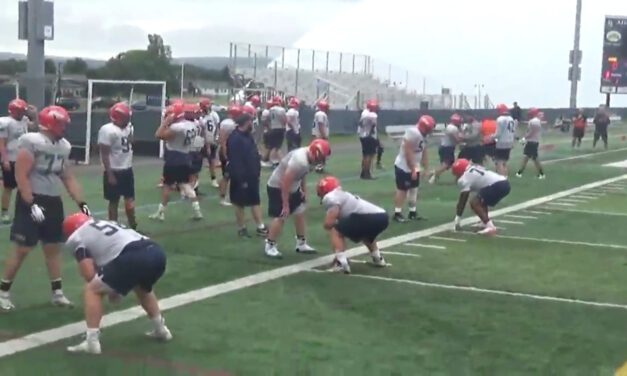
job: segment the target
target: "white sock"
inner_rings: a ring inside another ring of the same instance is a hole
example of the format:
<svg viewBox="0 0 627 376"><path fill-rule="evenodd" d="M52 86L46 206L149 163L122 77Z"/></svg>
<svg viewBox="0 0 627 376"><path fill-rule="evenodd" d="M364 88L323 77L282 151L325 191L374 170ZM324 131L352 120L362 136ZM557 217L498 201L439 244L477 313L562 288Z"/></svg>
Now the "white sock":
<svg viewBox="0 0 627 376"><path fill-rule="evenodd" d="M100 332L98 328L87 328L86 333L86 340L89 341L99 341L99 336Z"/></svg>
<svg viewBox="0 0 627 376"><path fill-rule="evenodd" d="M261 230L261 229L265 229L265 227L266 227L264 223L259 223L258 225L257 223L257 228Z"/></svg>
<svg viewBox="0 0 627 376"><path fill-rule="evenodd" d="M400 208L396 207L395 210L395 214L401 214L402 212L402 208Z"/></svg>
<svg viewBox="0 0 627 376"><path fill-rule="evenodd" d="M200 206L198 201L194 201L193 200L192 205L193 210L198 211L200 211Z"/></svg>
<svg viewBox="0 0 627 376"><path fill-rule="evenodd" d="M164 213L166 208L166 206L164 206L164 205L160 203L158 207L158 212L160 213Z"/></svg>
<svg viewBox="0 0 627 376"><path fill-rule="evenodd" d="M492 220L490 220L486 223L486 227L491 228L495 228L495 226Z"/></svg>
<svg viewBox="0 0 627 376"><path fill-rule="evenodd" d="M345 252L343 251L341 252L337 252L335 255L337 260L340 264L345 265L348 263Z"/></svg>
<svg viewBox="0 0 627 376"><path fill-rule="evenodd" d="M412 206L407 209L411 212L416 212L417 210L416 206Z"/></svg>
<svg viewBox="0 0 627 376"><path fill-rule="evenodd" d="M375 250L371 252L371 256L372 258L377 260L381 258L380 250L376 249Z"/></svg>
<svg viewBox="0 0 627 376"><path fill-rule="evenodd" d="M165 321L162 316L161 314L158 315L150 319L153 323L156 330L158 330L162 329L165 325Z"/></svg>
<svg viewBox="0 0 627 376"><path fill-rule="evenodd" d="M56 289L58 290L53 290L53 295L63 295L63 290L61 289Z"/></svg>
<svg viewBox="0 0 627 376"><path fill-rule="evenodd" d="M196 180L196 181L193 186L193 190L194 189L198 188L199 184L199 180Z"/></svg>

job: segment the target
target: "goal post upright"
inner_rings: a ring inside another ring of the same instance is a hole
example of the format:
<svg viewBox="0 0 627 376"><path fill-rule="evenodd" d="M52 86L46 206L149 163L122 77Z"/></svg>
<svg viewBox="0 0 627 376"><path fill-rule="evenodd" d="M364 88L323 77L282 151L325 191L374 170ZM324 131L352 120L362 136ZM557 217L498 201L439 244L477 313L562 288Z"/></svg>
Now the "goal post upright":
<svg viewBox="0 0 627 376"><path fill-rule="evenodd" d="M118 80L96 79L88 79L88 93L87 114L85 136L85 155L84 160L80 163L88 165L90 163L91 143L91 133L93 109L93 104L94 84L134 85L157 85L161 86L161 115L166 108L167 85L166 81L129 80ZM163 158L164 143L160 140L159 157Z"/></svg>

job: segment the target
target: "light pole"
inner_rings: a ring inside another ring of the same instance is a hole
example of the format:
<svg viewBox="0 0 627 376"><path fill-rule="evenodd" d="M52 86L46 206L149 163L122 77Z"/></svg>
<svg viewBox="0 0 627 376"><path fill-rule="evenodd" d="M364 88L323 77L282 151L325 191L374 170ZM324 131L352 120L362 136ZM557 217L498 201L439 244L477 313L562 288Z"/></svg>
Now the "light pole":
<svg viewBox="0 0 627 376"><path fill-rule="evenodd" d="M482 89L486 87L484 86L486 85L478 83L480 84L475 84L474 86L477 92L476 109L478 109L483 108L482 103L482 99L481 97L482 93Z"/></svg>
<svg viewBox="0 0 627 376"><path fill-rule="evenodd" d="M581 22L582 4L582 0L577 0L576 9L575 31L574 36L574 43L572 55L572 68L570 78L571 83L570 96L570 108L577 108L577 97L578 85L580 66L581 53L580 48L580 36Z"/></svg>

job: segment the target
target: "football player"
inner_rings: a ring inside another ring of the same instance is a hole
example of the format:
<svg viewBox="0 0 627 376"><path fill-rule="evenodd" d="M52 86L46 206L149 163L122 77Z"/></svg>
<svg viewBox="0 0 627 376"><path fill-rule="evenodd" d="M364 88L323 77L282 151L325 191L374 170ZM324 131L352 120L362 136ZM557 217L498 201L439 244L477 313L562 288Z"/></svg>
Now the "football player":
<svg viewBox="0 0 627 376"><path fill-rule="evenodd" d="M539 144L542 130L541 113L537 108L532 108L527 112L530 119L528 125L528 130L526 136L521 139L521 141L524 145L524 149L523 153L524 155L521 167L515 176L521 178L524 171L529 160L529 159L533 160L535 166L538 173L538 179L545 179L544 171L538 157Z"/></svg>
<svg viewBox="0 0 627 376"><path fill-rule="evenodd" d="M81 187L69 168L68 158L71 150L71 145L64 137L65 128L70 122L70 116L64 108L57 106L48 106L39 113L39 132L26 133L19 138L15 170L18 192L15 205L15 216L11 229L11 239L16 245L15 253L10 254L6 262L4 274L0 284L0 310L11 310L15 308L10 298L10 290L12 283L24 260L36 244L41 242L51 283L53 305L68 307L73 305L63 294L61 275L62 271L61 252L60 246L64 239L62 228L64 217L63 203L61 196L61 185L65 188L84 214L92 215L83 199Z"/></svg>
<svg viewBox="0 0 627 376"><path fill-rule="evenodd" d="M271 124L270 113L270 109L274 106L273 101L274 100L270 99L266 102L265 107L261 112L260 117L260 123L263 130L262 141L263 148L262 159L261 163L262 167L272 167L273 165L270 161L270 153L271 149L268 143L268 137L270 129Z"/></svg>
<svg viewBox="0 0 627 376"><path fill-rule="evenodd" d="M158 340L167 341L172 339L172 334L165 324L159 308L159 303L153 291L153 287L166 271L166 257L162 247L134 230L121 227L117 222L94 219L82 213L77 213L67 217L63 223L63 232L67 238L66 246L73 254L79 266L80 273L85 281L84 296L86 331L85 339L77 345L68 347L67 351L74 353L101 354L100 333L100 324L103 314L102 298L108 296L111 303L116 303L133 290L152 323L154 329L145 335Z"/></svg>
<svg viewBox="0 0 627 376"><path fill-rule="evenodd" d="M479 218L485 227L478 234L491 236L495 235L497 230L492 220L490 219L488 209L496 205L505 197L510 193L510 184L506 177L485 169L483 166L471 164L467 159L459 159L452 165L452 173L457 178L457 182L461 190L456 210L456 215L454 221L455 231L460 230L461 217L463 213L471 192L475 192L477 194L470 199L470 205L473 211Z"/></svg>
<svg viewBox="0 0 627 376"><path fill-rule="evenodd" d="M418 189L420 181L420 165L422 165L427 172L428 170L428 153L425 152L427 145L427 136L432 133L435 126L435 120L430 115L424 115L419 118L417 125L406 130L397 156L395 160L395 170L396 192L394 201L395 205L394 215L393 219L397 222L402 223L407 221L402 213L405 202L408 201L409 211L409 220L417 220L422 219L417 213L417 207Z"/></svg>
<svg viewBox="0 0 627 376"><path fill-rule="evenodd" d="M164 221L166 208L168 204L170 194L176 185L184 196L191 200L193 212L192 219L199 220L203 218L200 208L198 198L191 184L192 173L191 168L191 157L190 153L193 141L196 136L196 124L192 121L185 119L186 105L180 102L171 105L166 112L166 116L161 123L155 134L157 138L165 141L167 150L164 160L163 173L164 183L162 189L162 201L159 205L157 211L149 218Z"/></svg>
<svg viewBox="0 0 627 376"><path fill-rule="evenodd" d="M503 176L508 176L508 163L516 136L516 128L515 123L509 112L507 105L503 104L496 105L499 116L496 121L497 123L496 133L494 136L496 143L495 159L496 171Z"/></svg>
<svg viewBox="0 0 627 376"><path fill-rule="evenodd" d="M132 147L133 141L133 127L130 122L132 114L130 107L125 103L121 102L112 106L109 111L110 122L101 127L98 134L98 144L102 163L104 168L103 179L103 191L104 197L108 202L108 218L112 221L118 221L118 210L120 197L124 197L125 210L129 227L136 229L137 225L135 213L135 196L134 175L132 167L133 151Z"/></svg>
<svg viewBox="0 0 627 376"><path fill-rule="evenodd" d="M462 125L462 143L457 157L471 160L474 164L483 164L484 157L485 153L482 144L482 136L481 132L482 128L482 124L472 117L471 116L466 119L465 124Z"/></svg>
<svg viewBox="0 0 627 376"><path fill-rule="evenodd" d="M202 115L200 121L204 123L204 128L206 128L205 139L206 149L204 150L204 154L208 161L211 180L212 187L218 188L219 186L216 176L215 170L218 145L216 140L220 121L219 115L213 109L213 103L211 99L207 98L203 98L198 102L202 112Z"/></svg>
<svg viewBox="0 0 627 376"><path fill-rule="evenodd" d="M587 118L583 109L578 109L576 116L572 119L573 125L573 129L572 148L581 147L581 143L584 136L587 124Z"/></svg>
<svg viewBox="0 0 627 376"><path fill-rule="evenodd" d="M312 127L312 135L314 139L320 139L329 140L329 119L328 121L329 103L325 100L320 100L317 104L317 111L314 115L314 119ZM320 164L315 167L316 172L320 173L324 172L325 164Z"/></svg>
<svg viewBox="0 0 627 376"><path fill-rule="evenodd" d="M460 130L463 120L460 114L453 114L450 119L450 123L446 127L443 135L441 139L441 144L438 150L441 166L431 174L429 181L430 184L434 184L440 176L443 173L450 168L455 159L455 151L456 147L463 139Z"/></svg>
<svg viewBox="0 0 627 376"><path fill-rule="evenodd" d="M242 107L236 104L234 104L228 107L228 117L220 123L218 138L219 146L219 151L218 153L221 165L222 173L222 178L219 184L220 202L222 206L232 206L227 196L227 192L229 188L230 177L227 154L227 140L231 133L236 129L237 125L234 121L242 115L243 111Z"/></svg>
<svg viewBox="0 0 627 376"><path fill-rule="evenodd" d="M267 136L268 146L270 150L270 161L275 168L281 160L281 150L285 137L285 131L287 124L286 110L283 106L283 99L279 96L274 96L272 100L274 105L269 109L270 120L270 124Z"/></svg>
<svg viewBox="0 0 627 376"><path fill-rule="evenodd" d="M338 270L350 274L350 266L345 253L346 249L346 237L356 243L361 242L368 248L374 265L382 267L387 265L380 253L376 240L379 235L389 226L388 216L385 210L353 194L343 190L338 179L332 176L327 176L318 182L317 192L326 211L326 215L323 226L329 233L331 244L335 252L335 263Z"/></svg>
<svg viewBox="0 0 627 376"><path fill-rule="evenodd" d="M288 152L301 147L302 139L300 133L300 120L299 116L300 100L296 97L292 97L289 102L288 106L289 108L286 114L287 120L286 130L286 134L287 146Z"/></svg>
<svg viewBox="0 0 627 376"><path fill-rule="evenodd" d="M293 214L296 232L296 252L303 253L316 253L314 249L307 244L305 234L306 229L305 216L307 191L306 176L312 167L325 161L331 154L330 146L327 140L318 139L312 141L309 146L297 149L287 154L281 161L270 177L267 184L268 203L268 216L273 218L265 244L265 254L270 257L277 258L283 257L277 248L277 240L281 233L286 219Z"/></svg>
<svg viewBox="0 0 627 376"><path fill-rule="evenodd" d="M196 126L196 135L192 142L192 145L190 150L191 166L191 179L190 183L196 194L198 196L202 195L199 190L199 181L200 173L202 170L204 158L203 154L203 150L207 150L208 146L206 141L207 133L207 127L205 122L201 121L202 110L198 104L189 104L186 108L185 116L186 120L194 122Z"/></svg>
<svg viewBox="0 0 627 376"><path fill-rule="evenodd" d="M2 163L3 192L2 193L2 210L0 220L6 224L10 223L9 207L13 190L17 187L17 183L15 179L15 165L18 148L18 139L36 125L36 109L28 104L23 99L16 99L9 102L8 109L9 116L4 117L0 117L0 159Z"/></svg>
<svg viewBox="0 0 627 376"><path fill-rule="evenodd" d="M374 179L371 173L373 159L377 152L378 141L377 128L379 105L377 100L372 99L366 102L366 107L363 111L360 119L358 132L362 149L362 170L360 175L361 179L370 180Z"/></svg>

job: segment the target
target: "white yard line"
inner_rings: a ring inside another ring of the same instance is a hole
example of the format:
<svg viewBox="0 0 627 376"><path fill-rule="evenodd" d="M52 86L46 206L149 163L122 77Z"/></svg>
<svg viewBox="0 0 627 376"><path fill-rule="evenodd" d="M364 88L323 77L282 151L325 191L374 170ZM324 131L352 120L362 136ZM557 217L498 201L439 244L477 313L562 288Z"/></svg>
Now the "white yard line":
<svg viewBox="0 0 627 376"><path fill-rule="evenodd" d="M385 256L388 255L396 256L413 257L414 257L418 258L423 257L419 254L406 253L400 252L396 252L384 251L380 253Z"/></svg>
<svg viewBox="0 0 627 376"><path fill-rule="evenodd" d="M601 243L594 243L575 241L554 239L542 238L538 238L517 236L501 235L497 235L496 238L506 239L513 240L519 240L536 242L549 243L584 246L602 248L623 249L627 249L626 245L605 244Z"/></svg>
<svg viewBox="0 0 627 376"><path fill-rule="evenodd" d="M593 195L574 195L570 197L577 199L581 199L594 200L599 198L603 196L604 195L591 196Z"/></svg>
<svg viewBox="0 0 627 376"><path fill-rule="evenodd" d="M190 291L165 298L160 301L160 307L164 311L180 307L231 292L254 286L329 264L335 257L331 254L314 259L254 274L226 282ZM85 329L84 321L80 321L55 328L41 331L0 343L0 358L50 344L65 339L83 334ZM490 212L492 217L497 217L545 204L551 201L618 181L623 181L627 179L627 174L583 185L577 187L523 202ZM434 227L386 239L379 242L379 248L385 248L438 234L452 229L452 223L445 223ZM101 325L102 329L137 319L146 316L140 306L127 309L113 312L104 316ZM368 253L367 247L359 246L346 251L346 257L351 258ZM460 225L465 226L475 223L476 219L471 217L462 220Z"/></svg>
<svg viewBox="0 0 627 376"><path fill-rule="evenodd" d="M552 203L548 203L548 205L559 206L575 207L576 205L571 203L557 202L550 202Z"/></svg>
<svg viewBox="0 0 627 376"><path fill-rule="evenodd" d="M585 200L570 198L564 198L560 200L560 202L569 203L581 204L590 202L588 201L590 200Z"/></svg>
<svg viewBox="0 0 627 376"><path fill-rule="evenodd" d="M602 308L614 308L627 310L627 305L622 304L598 302L575 299L571 299L542 295L514 292L499 290L479 288L470 286L464 286L450 285L418 281L414 280L400 279L370 275L356 274L350 274L349 277L368 279L375 280L398 283L407 284L424 287L480 293L507 296L563 303L577 304Z"/></svg>
<svg viewBox="0 0 627 376"><path fill-rule="evenodd" d="M465 242L468 240L464 239L461 239L445 237L437 236L432 236L428 239L447 241L460 242Z"/></svg>
<svg viewBox="0 0 627 376"><path fill-rule="evenodd" d="M441 250L445 250L446 248L445 246L433 245L429 244L411 243L405 243L404 245L408 246L424 248Z"/></svg>
<svg viewBox="0 0 627 376"><path fill-rule="evenodd" d="M553 214L551 212L543 211L525 210L526 213L541 215L549 215Z"/></svg>
<svg viewBox="0 0 627 376"><path fill-rule="evenodd" d="M513 215L509 214L504 216L508 218L519 219L532 219L534 220L539 218L534 216L520 215Z"/></svg>
<svg viewBox="0 0 627 376"><path fill-rule="evenodd" d="M568 212L586 214L601 215L608 216L612 216L627 217L627 213L613 212L602 211L596 210L572 209L564 208L555 208L556 211Z"/></svg>
<svg viewBox="0 0 627 376"><path fill-rule="evenodd" d="M563 158L553 159L541 162L544 166L545 165L556 163L573 160L590 158L595 156L618 152L625 151L627 150L627 148L618 148L620 149L609 150L600 152L585 154L574 156Z"/></svg>
<svg viewBox="0 0 627 376"><path fill-rule="evenodd" d="M500 223L510 224L517 225L523 225L526 223L524 222L517 221L513 221L502 219L501 219L497 222Z"/></svg>

